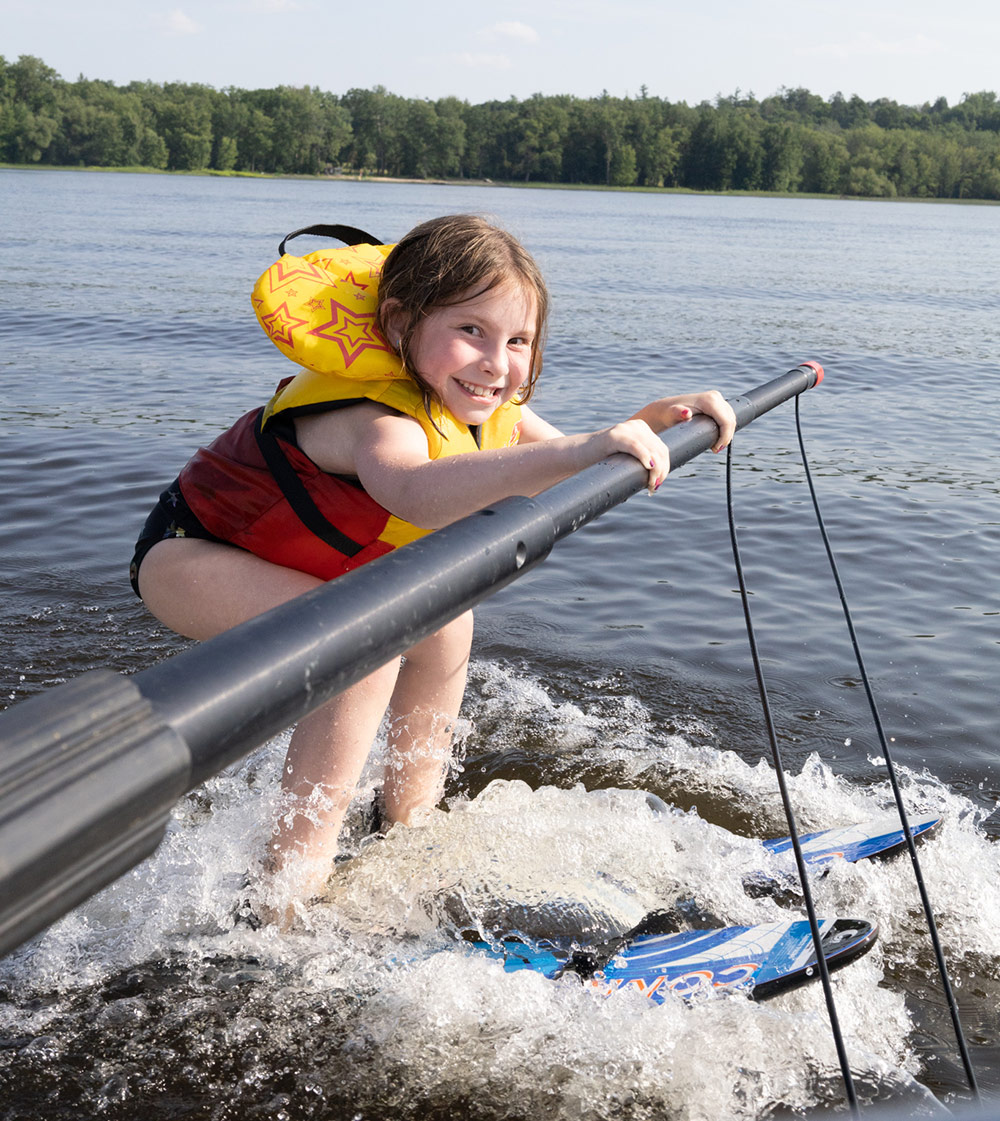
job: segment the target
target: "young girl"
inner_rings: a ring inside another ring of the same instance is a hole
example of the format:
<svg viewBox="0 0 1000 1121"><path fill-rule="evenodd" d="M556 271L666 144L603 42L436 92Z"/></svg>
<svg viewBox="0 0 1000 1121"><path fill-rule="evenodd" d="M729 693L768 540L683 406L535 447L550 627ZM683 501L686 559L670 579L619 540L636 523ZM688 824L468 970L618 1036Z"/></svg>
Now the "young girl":
<svg viewBox="0 0 1000 1121"><path fill-rule="evenodd" d="M535 262L512 236L474 216L453 215L423 223L392 247L357 246L340 252L340 278L306 301L318 267L334 254L282 258L259 282L254 299L262 324L283 351L309 368L281 386L267 407L250 414L192 459L161 498L140 536L132 570L133 586L156 617L181 635L205 640L401 544L510 495L533 495L618 451L634 456L648 469L649 488L658 489L669 468L668 450L656 433L701 411L720 426L716 452L729 442L736 422L728 403L715 391L657 399L627 420L581 435L565 436L527 406L541 368L549 296ZM301 720L290 741L282 782L291 806L275 827L267 864L280 878L283 904L317 894L330 873L343 817L384 714L389 715L383 818L406 824L416 808L435 805L441 796L454 724L463 695L473 629L469 611Z"/></svg>

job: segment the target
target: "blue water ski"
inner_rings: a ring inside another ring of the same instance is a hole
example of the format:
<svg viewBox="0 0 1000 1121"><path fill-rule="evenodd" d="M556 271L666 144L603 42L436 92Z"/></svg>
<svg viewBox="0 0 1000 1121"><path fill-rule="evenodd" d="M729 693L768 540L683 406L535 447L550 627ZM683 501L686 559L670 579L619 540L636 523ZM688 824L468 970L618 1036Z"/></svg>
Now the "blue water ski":
<svg viewBox="0 0 1000 1121"><path fill-rule="evenodd" d="M888 814L876 820L861 824L837 827L800 836L799 840L805 862L810 865L827 863L839 857L849 862L892 855L906 847L906 839L897 814ZM909 818L910 832L914 839L920 838L940 823L940 817L930 814ZM790 836L763 841L764 847L773 854L791 852L792 845Z"/></svg>
<svg viewBox="0 0 1000 1121"><path fill-rule="evenodd" d="M496 944L472 943L476 950L501 959L507 972L529 969L553 978L569 971L582 973L588 983L607 995L621 989L632 989L659 1003L675 995L688 999L722 991L743 991L758 1001L801 984L816 976L816 960L809 922L800 919L765 924L666 934L642 933L631 934L600 969L587 954L571 954L550 943L533 944L509 939ZM851 919L819 919L824 956L831 971L870 950L877 937L877 927L868 921Z"/></svg>
<svg viewBox="0 0 1000 1121"><path fill-rule="evenodd" d="M763 999L815 977L815 953L807 921L793 920L757 926L716 928L681 932L663 931L663 924L672 922L669 912L654 913L612 946L580 951L551 941L528 942L517 939L470 943L477 951L501 959L507 972L529 969L552 979L568 971L577 972L608 993L619 988L633 988L659 1001L671 993L691 997L710 991L738 989L751 992L755 999ZM814 832L799 837L806 865L821 866L839 858L849 862L894 855L906 846L906 839L897 815L886 815L873 821ZM832 969L868 951L877 937L877 926L862 919L820 919L824 956ZM921 838L939 824L940 817L930 814L911 818L909 824L913 839ZM790 836L762 842L768 852L777 855L792 851Z"/></svg>
<svg viewBox="0 0 1000 1121"><path fill-rule="evenodd" d="M671 993L689 998L721 990L746 990L758 1001L801 984L817 976L814 946L808 920L792 920L760 925L662 935L640 935L632 939L604 969L594 982L610 990L632 987L655 1001L663 1001ZM832 971L871 949L877 937L877 927L868 921L851 919L819 919L823 955Z"/></svg>

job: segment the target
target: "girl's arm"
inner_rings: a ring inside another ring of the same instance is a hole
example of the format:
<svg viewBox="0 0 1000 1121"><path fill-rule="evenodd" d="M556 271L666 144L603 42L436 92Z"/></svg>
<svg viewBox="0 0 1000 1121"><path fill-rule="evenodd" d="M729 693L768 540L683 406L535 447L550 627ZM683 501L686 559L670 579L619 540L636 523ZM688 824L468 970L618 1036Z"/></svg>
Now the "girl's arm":
<svg viewBox="0 0 1000 1121"><path fill-rule="evenodd" d="M716 417L723 431L720 441L728 442L735 422L728 405L718 394L696 394L652 402L632 418L596 432L565 436L527 407L522 414L521 442L513 447L429 460L425 434L417 421L370 402L295 422L303 451L323 470L357 475L367 493L396 516L427 529L437 529L505 497L518 494L533 495L618 451L633 456L648 469L650 490L657 489L669 470L669 452L651 425L664 429L700 411Z"/></svg>
<svg viewBox="0 0 1000 1121"><path fill-rule="evenodd" d="M532 439L543 430L529 422L524 432L525 442L512 447L469 453L429 460L424 432L415 419L389 413L358 426L354 454L354 469L367 493L395 515L424 528L436 529L510 495L533 495L618 451L633 455L649 469L653 487L667 474L670 459L666 448L644 421L632 420L593 433Z"/></svg>
<svg viewBox="0 0 1000 1121"><path fill-rule="evenodd" d="M636 413L631 419L645 420L654 433L658 433L676 424L687 420L697 413L703 413L715 419L720 429L719 438L711 450L717 452L729 444L735 429L735 417L727 401L715 390L700 393L681 395L655 400ZM527 443L554 438L563 435L560 431L539 416L527 406L522 406L522 423L520 442Z"/></svg>
<svg viewBox="0 0 1000 1121"><path fill-rule="evenodd" d="M564 435L560 430L542 418L525 404L522 408L521 426L519 436L519 443L523 444L539 442L560 437Z"/></svg>

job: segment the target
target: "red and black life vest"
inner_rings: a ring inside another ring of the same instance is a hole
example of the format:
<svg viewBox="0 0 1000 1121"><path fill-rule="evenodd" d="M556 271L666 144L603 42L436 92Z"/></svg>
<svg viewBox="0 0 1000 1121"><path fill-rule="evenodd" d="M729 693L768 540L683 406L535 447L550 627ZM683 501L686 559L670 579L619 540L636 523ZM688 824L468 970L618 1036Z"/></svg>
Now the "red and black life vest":
<svg viewBox="0 0 1000 1121"><path fill-rule="evenodd" d="M425 432L430 459L517 444L520 425L520 406L512 401L500 407L475 433L435 400L426 408L423 394L374 325L378 276L391 246L360 244L347 248L322 250L300 258L285 254L259 278L251 298L260 323L277 347L304 370L283 382L267 406L249 413L207 447L199 450L180 473L180 486L186 503L209 532L274 563L330 579L430 532L396 517L370 497L357 481L322 472L295 444L292 420L296 415L313 414L368 399L415 418Z"/></svg>

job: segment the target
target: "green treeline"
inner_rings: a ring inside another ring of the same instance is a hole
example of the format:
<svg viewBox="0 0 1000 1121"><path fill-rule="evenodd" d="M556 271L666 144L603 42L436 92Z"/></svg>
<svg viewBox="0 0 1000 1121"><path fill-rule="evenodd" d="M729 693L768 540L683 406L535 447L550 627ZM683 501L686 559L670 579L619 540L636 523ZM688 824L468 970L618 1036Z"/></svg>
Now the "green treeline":
<svg viewBox="0 0 1000 1121"><path fill-rule="evenodd" d="M390 177L493 179L575 184L816 193L876 197L893 196L1000 200L1000 104L992 91L968 94L953 108L943 99L917 107L836 95L827 100L804 89L785 90L762 100L738 93L693 107L649 96L644 86L638 98L543 96L473 104L451 97L432 101L399 97L382 88L352 89L339 96L316 88L216 89L201 84L133 82L126 86L82 78L70 83L32 55L10 64L0 55L0 161L23 164L314 174L332 171Z"/></svg>

